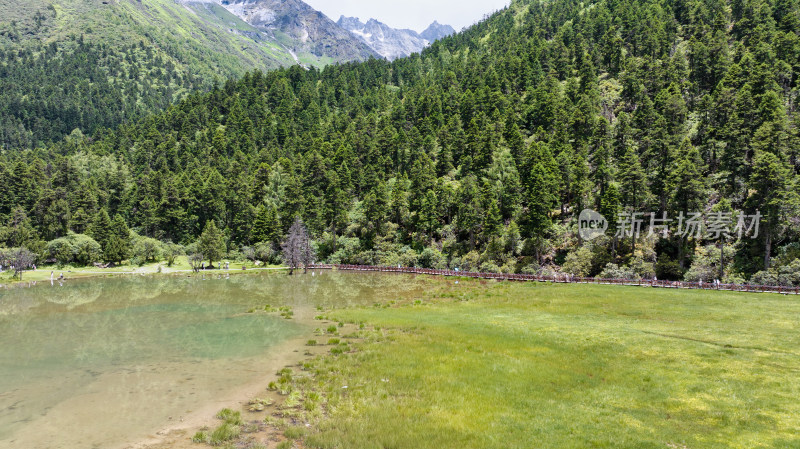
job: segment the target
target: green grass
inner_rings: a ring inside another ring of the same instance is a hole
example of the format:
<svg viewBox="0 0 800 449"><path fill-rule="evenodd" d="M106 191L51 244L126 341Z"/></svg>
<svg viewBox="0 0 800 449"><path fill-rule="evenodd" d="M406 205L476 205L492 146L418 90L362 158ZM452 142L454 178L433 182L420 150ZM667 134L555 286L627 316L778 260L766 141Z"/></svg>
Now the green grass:
<svg viewBox="0 0 800 449"><path fill-rule="evenodd" d="M328 398L330 414L316 423L316 430L305 437L305 447L524 448L699 448L720 447L743 448L800 447L800 332L800 300L794 297L716 292L663 290L631 287L464 282L430 294L422 308L408 304L390 308L349 309L332 312L337 319L390 329L371 332L359 352L325 357L316 366L318 390Z"/></svg>
<svg viewBox="0 0 800 449"><path fill-rule="evenodd" d="M62 272L67 280L73 279L120 274L144 274L148 275L159 274L159 266L161 269L160 274L167 274L182 273L191 274L191 268L186 257L182 256L177 258L172 267L168 267L166 262L149 263L142 265L132 265L127 262L113 268L101 269L94 267L73 267L69 266L59 267L55 265L38 266L36 271L27 271L23 273L22 282L41 281L49 281L51 270L56 280ZM210 276L215 275L250 273L254 271L253 265L248 262L246 270L242 270L242 263L231 261L229 270L207 270L200 273ZM13 284L20 281L13 277L13 273L7 271L0 274L0 284ZM282 270L284 267L274 265L268 266L261 265L258 269ZM289 310L284 312L291 317L293 313ZM215 267L219 265L219 262L215 262Z"/></svg>

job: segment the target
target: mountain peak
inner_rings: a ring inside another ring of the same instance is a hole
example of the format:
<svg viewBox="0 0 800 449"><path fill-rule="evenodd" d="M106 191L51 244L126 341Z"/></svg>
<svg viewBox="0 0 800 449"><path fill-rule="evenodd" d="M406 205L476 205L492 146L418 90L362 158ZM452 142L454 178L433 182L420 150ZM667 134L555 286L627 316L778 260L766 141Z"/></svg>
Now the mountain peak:
<svg viewBox="0 0 800 449"><path fill-rule="evenodd" d="M425 30L419 35L430 42L433 42L453 34L455 34L456 30L449 25L444 25L440 24L437 20L434 20L432 24Z"/></svg>
<svg viewBox="0 0 800 449"><path fill-rule="evenodd" d="M416 31L392 28L385 24L373 18L368 19L366 23L362 23L360 19L341 16L337 24L354 35L373 50L385 58L391 60L407 56L413 53L419 52L430 43L421 37Z"/></svg>
<svg viewBox="0 0 800 449"><path fill-rule="evenodd" d="M346 29L350 29L352 27L364 27L366 24L360 21L359 17L349 17L341 15L336 23L341 27Z"/></svg>

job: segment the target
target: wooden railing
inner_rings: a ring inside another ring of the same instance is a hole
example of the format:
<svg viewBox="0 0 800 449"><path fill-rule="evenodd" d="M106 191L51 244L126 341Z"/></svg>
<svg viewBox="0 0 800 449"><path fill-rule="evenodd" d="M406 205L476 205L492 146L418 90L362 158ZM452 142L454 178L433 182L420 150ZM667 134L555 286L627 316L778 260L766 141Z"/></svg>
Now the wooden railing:
<svg viewBox="0 0 800 449"><path fill-rule="evenodd" d="M333 264L317 264L309 267L311 269L334 269L348 271L379 272L402 273L439 276L447 276L514 281L523 281L592 284L603 284L685 289L719 290L741 292L775 293L800 295L800 287L771 286L746 284L725 284L721 283L672 281L639 279L635 280L627 279L614 279L591 277L581 277L564 274L548 276L529 274L497 273L487 273L407 267L377 266Z"/></svg>

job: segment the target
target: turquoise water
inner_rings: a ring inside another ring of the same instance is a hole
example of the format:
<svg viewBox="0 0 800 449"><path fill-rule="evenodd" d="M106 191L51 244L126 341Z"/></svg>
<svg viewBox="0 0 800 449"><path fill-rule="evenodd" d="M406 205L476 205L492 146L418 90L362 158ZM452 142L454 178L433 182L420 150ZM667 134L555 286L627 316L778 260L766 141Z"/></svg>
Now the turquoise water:
<svg viewBox="0 0 800 449"><path fill-rule="evenodd" d="M7 288L0 290L0 447L115 447L142 437L170 419L189 413L237 386L263 378L271 352L278 344L313 331L315 308L364 305L419 291L420 285L409 276L323 272L290 277L283 274L223 275L101 278L71 281L61 284L40 283L30 288ZM293 307L298 319L286 320L275 314L247 313L252 308L263 309L264 304Z"/></svg>

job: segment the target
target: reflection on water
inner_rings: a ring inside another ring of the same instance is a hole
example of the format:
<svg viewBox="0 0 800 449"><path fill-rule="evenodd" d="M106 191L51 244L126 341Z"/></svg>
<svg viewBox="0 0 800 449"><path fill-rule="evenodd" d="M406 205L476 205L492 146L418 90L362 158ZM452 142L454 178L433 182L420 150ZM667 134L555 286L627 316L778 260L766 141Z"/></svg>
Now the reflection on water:
<svg viewBox="0 0 800 449"><path fill-rule="evenodd" d="M307 330L307 326L271 315L243 313L253 307L288 305L299 309L363 305L420 292L424 281L412 277L375 273L370 274L321 272L291 277L283 274L255 274L227 277L215 273L202 276L122 277L82 280L0 290L0 447L36 446L37 441L60 441L59 447L105 447L139 437L171 416L202 405L228 388L256 379L270 348ZM78 434L82 438L68 441L63 437Z"/></svg>

